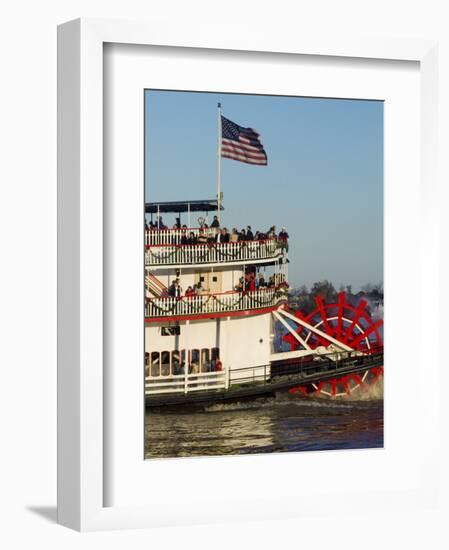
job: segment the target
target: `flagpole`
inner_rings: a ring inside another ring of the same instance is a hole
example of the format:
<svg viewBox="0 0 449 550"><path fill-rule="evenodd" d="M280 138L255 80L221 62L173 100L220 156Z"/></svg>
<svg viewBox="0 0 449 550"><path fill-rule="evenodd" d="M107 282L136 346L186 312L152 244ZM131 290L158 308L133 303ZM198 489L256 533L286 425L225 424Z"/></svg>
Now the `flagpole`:
<svg viewBox="0 0 449 550"><path fill-rule="evenodd" d="M222 134L221 111L221 103L217 103L217 133L218 131L217 140L217 200L218 216L218 220L221 227L221 160L222 138Z"/></svg>

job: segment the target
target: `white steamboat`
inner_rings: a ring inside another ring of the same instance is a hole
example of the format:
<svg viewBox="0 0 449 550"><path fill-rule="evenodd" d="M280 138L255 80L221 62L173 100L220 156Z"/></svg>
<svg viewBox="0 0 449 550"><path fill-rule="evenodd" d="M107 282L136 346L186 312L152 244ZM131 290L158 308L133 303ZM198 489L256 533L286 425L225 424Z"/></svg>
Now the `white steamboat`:
<svg viewBox="0 0 449 550"><path fill-rule="evenodd" d="M206 390L228 389L231 385L248 383L270 377L274 333L272 312L286 306L288 283L287 242L270 236L258 240L231 242L220 242L216 228L192 228L183 226L176 229L151 229L145 231L145 290L146 294L145 313L146 390L147 396L174 393L188 393ZM209 213L218 211L217 201L192 201L170 203L146 204L146 212L160 219L165 214L177 214L180 221L182 213L187 213L189 220L193 213ZM186 237L199 238L201 232L204 241L186 245ZM169 292L175 280L176 292ZM197 289L194 294L186 291L191 288Z"/></svg>
<svg viewBox="0 0 449 550"><path fill-rule="evenodd" d="M294 394L339 397L363 390L383 376L383 346L381 334L382 320L372 321L366 300L351 302L342 291L335 303L324 303L320 296L316 296L316 308L306 313L288 310L288 241L271 234L258 239L223 242L217 235L217 229L190 228L186 226L169 230L158 228L145 231L145 340L146 406L154 406L212 402L256 397L286 390ZM183 212L187 212L189 220L192 213L218 211L217 200L146 204L146 211L160 219L163 214L177 214L179 222ZM274 346L275 331L283 331L283 340L290 345L290 351L281 351Z"/></svg>

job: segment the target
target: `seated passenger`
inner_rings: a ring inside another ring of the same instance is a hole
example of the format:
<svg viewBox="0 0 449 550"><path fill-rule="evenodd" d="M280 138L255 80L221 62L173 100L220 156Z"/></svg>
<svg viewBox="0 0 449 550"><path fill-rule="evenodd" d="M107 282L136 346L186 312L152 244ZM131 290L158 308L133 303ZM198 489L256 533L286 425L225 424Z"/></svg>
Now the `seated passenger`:
<svg viewBox="0 0 449 550"><path fill-rule="evenodd" d="M199 363L197 362L192 362L191 365L190 369L190 373L194 374L198 374L200 371Z"/></svg>
<svg viewBox="0 0 449 550"><path fill-rule="evenodd" d="M197 243L197 239L194 233L191 231L187 240L187 244L192 245L198 244Z"/></svg>

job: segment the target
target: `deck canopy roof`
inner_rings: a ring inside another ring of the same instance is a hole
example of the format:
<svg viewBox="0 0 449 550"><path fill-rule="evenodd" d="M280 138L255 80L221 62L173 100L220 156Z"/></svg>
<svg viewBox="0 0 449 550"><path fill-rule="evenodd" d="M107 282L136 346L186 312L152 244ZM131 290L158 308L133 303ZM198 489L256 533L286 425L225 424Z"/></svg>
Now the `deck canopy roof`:
<svg viewBox="0 0 449 550"><path fill-rule="evenodd" d="M212 200L203 200L181 201L159 202L151 202L145 204L145 213L171 213L194 212L203 212L218 211L217 199ZM221 206L220 210L224 209L222 205Z"/></svg>

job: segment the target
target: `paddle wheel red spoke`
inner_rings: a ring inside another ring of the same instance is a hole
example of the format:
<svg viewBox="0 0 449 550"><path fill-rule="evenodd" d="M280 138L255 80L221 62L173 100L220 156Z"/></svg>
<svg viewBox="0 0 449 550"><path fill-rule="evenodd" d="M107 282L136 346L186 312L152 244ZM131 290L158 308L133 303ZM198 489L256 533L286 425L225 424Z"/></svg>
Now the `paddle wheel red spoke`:
<svg viewBox="0 0 449 550"><path fill-rule="evenodd" d="M345 293L340 292L336 303L325 304L320 296L315 297L316 308L307 315L300 311L294 312L295 317L317 328L322 332L349 346L355 350L368 352L370 350L382 348L383 344L380 331L382 320L374 322L367 309L368 302L362 299L356 306L347 301ZM318 335L299 324L296 331L306 342L311 349L315 349L319 346L329 347L330 343L324 336ZM298 349L298 342L291 334L287 334L282 338L290 345L292 350Z"/></svg>
<svg viewBox="0 0 449 550"><path fill-rule="evenodd" d="M349 302L344 292L339 292L337 301L333 303L325 303L319 295L315 299L316 308L307 314L297 310L293 315L300 321L295 330L312 354L325 353L329 349L329 357L336 349L344 354L349 349L343 345L349 346L355 352L355 357L362 355L367 356L383 351L382 330L383 320L373 320L370 314L367 301L363 298L356 303ZM318 396L337 397L350 395L355 391L361 391L374 384L383 376L383 367L369 367L359 373L355 372L343 376L319 381L314 383L303 384L289 390L291 394L299 393L303 395L313 394ZM283 336L283 340L290 345L292 352L301 348L301 342L296 339L293 334L289 333ZM339 341L342 345L342 350L337 349ZM326 334L334 341L326 340ZM311 327L302 326L301 321ZM313 329L320 331L318 335ZM322 346L322 351L317 349Z"/></svg>

